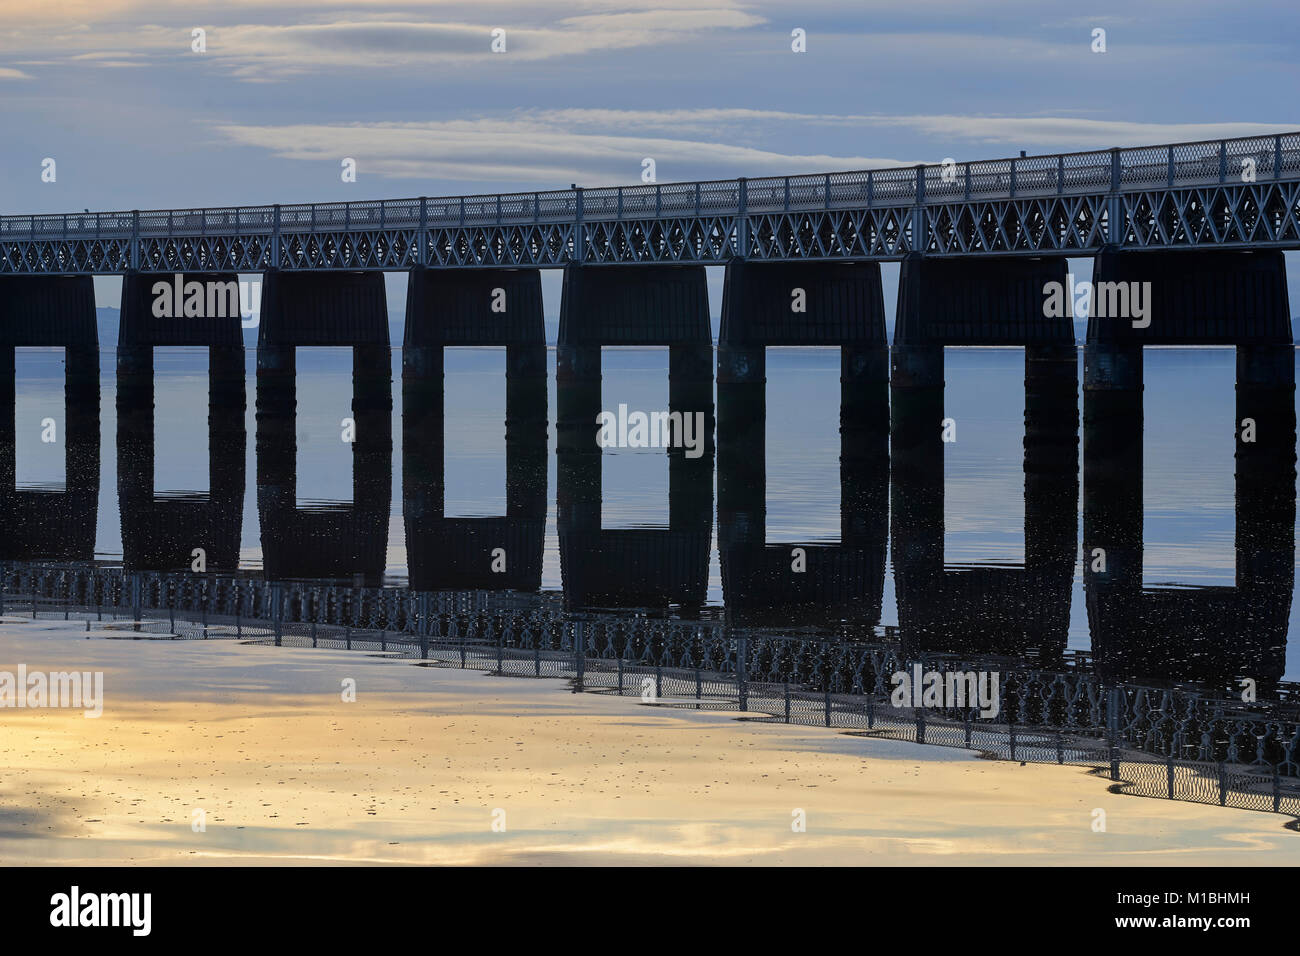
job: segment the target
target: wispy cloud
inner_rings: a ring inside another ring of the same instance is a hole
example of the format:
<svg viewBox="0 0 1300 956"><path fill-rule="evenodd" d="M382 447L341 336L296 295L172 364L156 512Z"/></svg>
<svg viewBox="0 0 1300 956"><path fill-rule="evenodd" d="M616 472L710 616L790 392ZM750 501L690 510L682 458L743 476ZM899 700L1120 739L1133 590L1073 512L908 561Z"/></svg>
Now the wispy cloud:
<svg viewBox="0 0 1300 956"><path fill-rule="evenodd" d="M521 111L500 118L407 123L260 126L224 124L216 130L236 144L261 148L282 159L339 162L342 157L356 158L361 173L396 178L519 183L546 189L573 181L596 185L639 181L644 157L654 158L660 181L714 176L779 174L897 164L893 159L858 155L806 154L739 145L714 138L689 138L655 132L674 123L661 118L637 117L623 125L581 115L583 111ZM712 129L722 120L714 110Z"/></svg>
<svg viewBox="0 0 1300 956"><path fill-rule="evenodd" d="M1218 122L1184 123L1166 123L1049 116L967 116L938 114L891 117L876 115L861 118L878 127L902 127L930 137L945 139L954 138L993 144L1030 144L1036 149L1084 149L1273 134L1297 129L1298 123Z"/></svg>
<svg viewBox="0 0 1300 956"><path fill-rule="evenodd" d="M29 80L34 78L28 74L18 69L4 67L0 67L0 79L8 79Z"/></svg>
<svg viewBox="0 0 1300 956"><path fill-rule="evenodd" d="M490 66L661 45L697 38L703 31L730 31L758 26L766 21L731 0L718 0L696 5L680 0L666 4L624 4L609 10L604 3L446 4L430 18L419 18L403 3L349 4L350 11L323 16L312 3L313 15L304 20L301 5L290 3L262 4L259 22L230 22L228 9L223 19L202 19L217 10L195 9L192 22L176 22L176 11L152 5L134 4L136 15L158 14L159 19L129 26L115 19L90 28L85 20L61 23L27 19L0 34L0 51L56 53L71 61L91 65L121 65L129 56L159 61L191 55L191 30L201 28L206 32L204 60L247 80L280 79L337 68L384 69L406 67L426 69L475 61ZM506 60L493 61L493 32L503 29ZM356 11L364 6L388 8ZM121 4L123 14L133 5Z"/></svg>
<svg viewBox="0 0 1300 956"><path fill-rule="evenodd" d="M706 131L726 127L764 127L773 131L789 125L850 129L905 129L940 140L959 139L989 143L1031 143L1040 148L1096 147L1269 134L1297 129L1294 123L1275 124L1252 122L1164 123L1098 119L1081 116L1044 116L856 113L852 114L812 113L744 108L704 108L661 110L572 109L549 110L536 115L573 128L662 129Z"/></svg>
<svg viewBox="0 0 1300 956"><path fill-rule="evenodd" d="M1139 16L1117 4L1118 17L1098 8L1097 14L1042 22L1041 0L1006 0L992 7L974 7L966 0L916 0L902 7L894 0L864 0L851 6L829 0L804 0L796 7L774 0L437 0L213 0L180 7L162 0L62 0L57 4L34 5L24 0L0 0L0 53L64 57L87 67L126 63L127 56L88 58L84 55L114 49L160 64L190 55L190 30L200 26L208 32L204 62L247 81L279 81L336 70L461 69L468 63L493 71L503 62L535 62L628 50L711 44L717 57L725 44L735 43L734 52L756 56L788 55L788 31L795 24L809 28L809 59L832 56L877 64L924 63L931 73L977 77L1035 70L1097 69L1098 60L1090 54L1090 27L1102 22L1110 28L1113 59L1133 64L1216 62L1224 70L1262 60L1290 64L1290 45L1275 32L1243 30L1231 35L1192 30L1185 19L1154 8ZM490 53L491 30L506 30L507 58ZM1261 23L1275 19L1274 0L1262 0L1252 16ZM1180 0L1179 11L1218 10L1213 0Z"/></svg>
<svg viewBox="0 0 1300 956"><path fill-rule="evenodd" d="M1006 145L1030 146L1040 151L1269 134L1292 127L1258 123L1157 124L1070 117L972 117L949 115L816 114L740 108L709 108L694 110L617 110L595 109L518 110L492 118L400 123L250 125L226 123L215 128L231 144L262 149L283 160L338 163L344 156L357 159L361 173L385 178L521 184L542 189L569 182L599 185L638 181L644 157L654 158L660 181L740 175L759 176L877 167L941 160L941 155L899 158L857 153L833 154L786 150L763 144L815 140L817 127L882 131L904 128L942 142L955 153L954 140L969 142L974 159L1010 152Z"/></svg>

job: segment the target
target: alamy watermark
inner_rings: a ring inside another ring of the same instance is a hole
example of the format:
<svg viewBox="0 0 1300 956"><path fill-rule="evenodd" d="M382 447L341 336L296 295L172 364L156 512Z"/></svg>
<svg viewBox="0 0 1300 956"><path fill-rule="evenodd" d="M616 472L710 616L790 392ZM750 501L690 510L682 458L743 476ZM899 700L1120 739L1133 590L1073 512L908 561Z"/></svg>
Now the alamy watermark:
<svg viewBox="0 0 1300 956"><path fill-rule="evenodd" d="M1049 318L1063 318L1087 317L1131 319L1133 328L1148 328L1151 323L1151 282L1076 282L1073 274L1068 272L1065 283L1054 281L1045 283L1043 289L1044 298L1043 315Z"/></svg>
<svg viewBox="0 0 1300 956"><path fill-rule="evenodd" d="M261 280L185 281L183 274L174 274L170 282L165 280L156 282L150 290L153 296L152 315L158 318L231 318L239 315L243 328L256 328L260 321Z"/></svg>
<svg viewBox="0 0 1300 956"><path fill-rule="evenodd" d="M29 672L25 664L20 664L16 673L8 671L0 671L0 708L60 708L83 709L85 718L97 718L102 715L103 699L103 672Z"/></svg>
<svg viewBox="0 0 1300 956"><path fill-rule="evenodd" d="M104 893L82 892L79 886L73 884L68 893L57 893L50 897L51 910L49 921L51 926L62 928L93 927L129 927L135 937L150 936L152 893Z"/></svg>
<svg viewBox="0 0 1300 956"><path fill-rule="evenodd" d="M685 457L693 459L701 457L704 451L705 429L703 412L657 411L648 413L640 411L629 412L627 404L619 404L617 412L601 411L595 419L600 428L597 438L598 447L639 448L685 448Z"/></svg>
<svg viewBox="0 0 1300 956"><path fill-rule="evenodd" d="M995 718L1000 710L1000 676L998 672L974 671L923 671L920 663L912 665L911 673L904 671L895 672L890 679L892 685L891 704L896 707L955 709L969 707L979 708L980 717Z"/></svg>

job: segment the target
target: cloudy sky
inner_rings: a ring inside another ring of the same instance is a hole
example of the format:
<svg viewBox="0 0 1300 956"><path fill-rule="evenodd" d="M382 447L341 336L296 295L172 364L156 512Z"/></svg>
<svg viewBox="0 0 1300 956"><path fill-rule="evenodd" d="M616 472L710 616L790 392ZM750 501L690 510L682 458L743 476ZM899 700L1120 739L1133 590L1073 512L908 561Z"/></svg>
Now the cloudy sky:
<svg viewBox="0 0 1300 956"><path fill-rule="evenodd" d="M1300 129L1299 9L1293 0L1230 5L1202 0L1105 0L1087 5L1046 0L843 0L668 0L650 5L628 0L409 2L405 0L232 0L184 5L153 0L0 0L0 211L16 213L340 200L637 182L643 157L655 158L659 181L820 171L877 165L1142 144ZM342 183L339 164L345 156L357 160L357 183ZM57 161L57 183L41 183L41 162L49 156ZM806 53L791 51L791 30L806 30ZM1092 52L1095 28L1106 30L1106 53ZM205 30L206 52L192 51L194 29ZM505 53L491 51L496 29L505 30Z"/></svg>

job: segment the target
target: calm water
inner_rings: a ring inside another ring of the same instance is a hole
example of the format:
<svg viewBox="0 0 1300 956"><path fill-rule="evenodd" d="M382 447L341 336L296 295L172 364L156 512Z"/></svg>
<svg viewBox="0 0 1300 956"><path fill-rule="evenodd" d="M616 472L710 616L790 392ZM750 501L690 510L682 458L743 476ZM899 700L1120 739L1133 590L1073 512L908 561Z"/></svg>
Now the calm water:
<svg viewBox="0 0 1300 956"><path fill-rule="evenodd" d="M1145 397L1142 578L1144 585L1233 586L1236 580L1234 453L1234 351L1230 349L1147 349L1145 355ZM1022 349L947 349L944 412L957 422L957 441L944 447L943 559L949 565L1016 564L1026 559L1023 453L1025 399ZM839 353L834 349L768 349L766 437L766 541L835 544L840 538ZM445 516L475 517L506 514L505 350L448 349L445 384ZM353 502L352 446L341 440L342 420L352 415L352 359L348 349L302 349L298 351L297 498L300 508ZM206 352L160 349L155 354L154 495L209 492ZM64 436L52 443L42 442L43 419L64 422L62 353L48 350L20 350L17 362L16 479L20 489L60 487L64 479ZM669 513L669 465L661 449L606 449L602 457L601 529L667 527ZM602 399L604 408L665 409L668 403L667 349L605 349ZM94 552L99 559L121 560L123 551L117 473L114 353L101 354L100 481ZM404 585L408 571L403 512L401 354L392 353L394 421L386 579ZM255 351L248 350L244 504L239 559L248 569L262 566L255 452ZM556 518L555 352L549 352L547 505L541 581L546 590L563 586ZM1081 565L1077 559L1069 610L1068 647L1091 647ZM716 518L708 574L708 604L723 604ZM885 572L881 624L899 622L892 563ZM1288 640L1286 677L1300 679L1300 651ZM1297 603L1288 594L1290 630L1295 633ZM1075 539L1081 538L1082 497L1077 500Z"/></svg>

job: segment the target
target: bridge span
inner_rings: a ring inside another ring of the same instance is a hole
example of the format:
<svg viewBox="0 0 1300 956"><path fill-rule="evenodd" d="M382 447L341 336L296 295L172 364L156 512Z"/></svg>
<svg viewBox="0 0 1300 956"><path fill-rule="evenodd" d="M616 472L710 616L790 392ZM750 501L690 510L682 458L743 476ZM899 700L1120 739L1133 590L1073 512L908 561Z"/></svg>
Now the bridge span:
<svg viewBox="0 0 1300 956"><path fill-rule="evenodd" d="M807 175L434 198L0 217L0 275L104 275L136 272L397 271L421 268L557 268L577 264L723 264L733 259L765 261L891 261L910 256L1082 256L1112 249L1300 249L1300 131L1271 136Z"/></svg>
<svg viewBox="0 0 1300 956"><path fill-rule="evenodd" d="M1300 132L1271 137L838 174L463 198L0 218L0 556L67 560L92 554L98 478L99 347L92 274L124 273L116 387L120 499L139 520L123 524L124 548L136 568L171 569L200 541L214 567L234 564L239 552L238 474L218 479L219 460L245 460L243 349L237 314L157 318L146 296L161 274L230 287L239 273L264 272L256 368L257 497L268 578L382 578L391 511L393 429L390 336L384 269L409 273L402 369L403 505L414 587L538 587L545 525L547 426L555 421L557 524L565 592L582 606L699 606L705 598L715 513L724 590L735 613L766 622L828 611L879 615L891 514L901 622L921 642L968 642L994 632L1041 651L1064 648L1065 617L1038 614L1018 597L1030 585L1068 605L1079 493L1078 390L1083 389L1085 502L1115 501L1113 519L1085 506L1084 542L1111 555L1109 567L1084 576L1096 632L1159 634L1259 606L1262 592L1292 593L1294 552L1295 480L1295 360L1284 250L1300 247ZM1236 347L1239 486L1269 502L1244 516L1242 543L1266 542L1270 554L1241 568L1239 588L1208 603L1145 595L1140 580L1142 349L1175 343ZM945 346L1024 347L1027 562L1003 574L973 574L942 561ZM841 542L805 552L812 574L790 581L790 545L766 540L764 443L768 347L830 346L841 349ZM602 348L621 345L669 347L669 410L700 416L705 440L697 458L669 448L669 527L613 530L601 526ZM507 514L470 522L445 516L442 465L443 349L463 344L507 349ZM296 508L296 348L326 345L353 349L353 507L323 512ZM210 500L156 501L148 458L152 457L153 347L180 344L210 349ZM68 491L56 503L15 486L16 348L64 347ZM1072 322L1048 309L1049 290L1070 287L1066 256L1094 257L1098 287L1146 288L1141 314L1091 314L1080 383ZM540 268L564 267L556 361L556 411L548 413ZM705 263L726 263L720 335L713 349ZM888 343L880 259L901 261L893 340ZM1276 679L1276 640L1245 672ZM513 577L492 581L491 554L509 548ZM956 634L933 611L960 606L969 627ZM1281 618L1256 619L1256 631L1276 635Z"/></svg>

